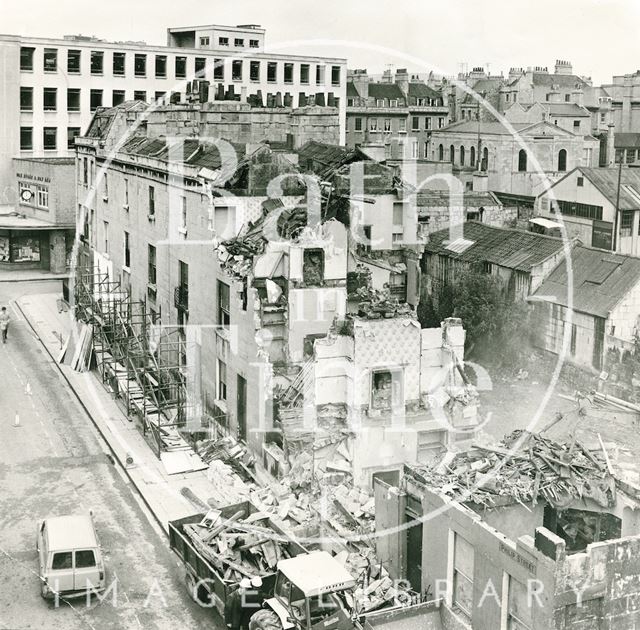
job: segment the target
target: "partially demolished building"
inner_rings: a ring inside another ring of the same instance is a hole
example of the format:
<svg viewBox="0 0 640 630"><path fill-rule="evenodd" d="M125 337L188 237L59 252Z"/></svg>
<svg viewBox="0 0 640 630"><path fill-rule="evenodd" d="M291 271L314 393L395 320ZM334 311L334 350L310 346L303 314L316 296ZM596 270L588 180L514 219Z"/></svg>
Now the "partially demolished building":
<svg viewBox="0 0 640 630"><path fill-rule="evenodd" d="M415 315L419 283L416 224L407 204L396 205L404 185L390 168L365 160L357 151L339 155L329 168L306 158L303 165L289 146L278 150L265 144L225 142L235 152L226 158L220 144L185 136L171 140L144 123L141 104L129 103L97 114L85 138L78 140L78 182L84 228L80 267L98 272L102 281L117 282L119 291L142 304L155 328L169 328L182 338L180 361L190 384L188 413L175 414L196 437L230 435L245 444L267 471L278 478L297 465L308 475L335 476L365 487L377 476L396 481L405 462L426 463L451 444L467 444L476 426L476 395L462 371L464 332L459 320L447 320L440 328L421 330ZM361 195L353 193L352 177L364 182ZM400 238L389 238L392 224Z"/></svg>
<svg viewBox="0 0 640 630"><path fill-rule="evenodd" d="M579 442L559 444L540 435L518 430L497 445L478 445L464 453L446 456L435 468L407 466L401 487L394 488L380 481L376 483L376 523L379 556L396 575L409 577L413 588L443 599L464 617L474 630L493 630L497 628L557 629L572 628L635 628L640 620L638 603L638 548L640 544L640 490L612 476L606 450L592 451Z"/></svg>

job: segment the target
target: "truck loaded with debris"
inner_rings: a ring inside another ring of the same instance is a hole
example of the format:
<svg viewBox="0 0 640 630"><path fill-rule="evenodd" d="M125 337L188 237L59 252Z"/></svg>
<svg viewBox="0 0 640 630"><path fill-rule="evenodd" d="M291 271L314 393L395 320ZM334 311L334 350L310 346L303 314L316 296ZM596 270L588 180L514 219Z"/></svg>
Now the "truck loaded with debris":
<svg viewBox="0 0 640 630"><path fill-rule="evenodd" d="M277 520L247 501L173 521L169 523L170 547L184 563L186 571L185 583L192 597L201 605L214 606L224 618L235 591L242 587L242 581L260 578L260 592L265 604L252 617L252 630L323 627L327 630L361 627L366 614L381 607L405 606L413 602L407 591L393 582L382 565L371 565L364 572L352 562L354 554L344 551L335 556L320 550L308 551Z"/></svg>
<svg viewBox="0 0 640 630"><path fill-rule="evenodd" d="M206 512L169 522L170 547L184 563L186 570L185 583L192 597L201 604L214 604L219 613L224 616L226 602L230 593L237 588L241 578L261 577L265 591L273 590L276 568L280 560L306 553L306 549L285 532L279 525L266 514L259 511L249 500Z"/></svg>

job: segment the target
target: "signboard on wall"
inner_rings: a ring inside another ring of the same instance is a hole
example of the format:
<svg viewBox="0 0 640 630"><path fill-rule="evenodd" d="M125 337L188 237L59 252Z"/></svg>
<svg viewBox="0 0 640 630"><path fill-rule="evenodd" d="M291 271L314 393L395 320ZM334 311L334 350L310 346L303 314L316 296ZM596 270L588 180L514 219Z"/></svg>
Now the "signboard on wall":
<svg viewBox="0 0 640 630"><path fill-rule="evenodd" d="M591 246L597 248L611 250L613 246L613 223L609 222L594 220L592 230L592 239Z"/></svg>

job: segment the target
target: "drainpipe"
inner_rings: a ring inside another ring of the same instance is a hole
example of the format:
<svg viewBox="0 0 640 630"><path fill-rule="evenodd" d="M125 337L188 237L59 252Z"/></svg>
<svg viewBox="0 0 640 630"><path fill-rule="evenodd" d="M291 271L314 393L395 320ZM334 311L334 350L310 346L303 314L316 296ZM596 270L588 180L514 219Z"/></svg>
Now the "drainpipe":
<svg viewBox="0 0 640 630"><path fill-rule="evenodd" d="M622 162L622 157L620 160L618 172L617 189L615 209L614 231L613 238L613 247L612 249L614 253L617 251L618 242L619 220L619 210L620 198L621 184Z"/></svg>

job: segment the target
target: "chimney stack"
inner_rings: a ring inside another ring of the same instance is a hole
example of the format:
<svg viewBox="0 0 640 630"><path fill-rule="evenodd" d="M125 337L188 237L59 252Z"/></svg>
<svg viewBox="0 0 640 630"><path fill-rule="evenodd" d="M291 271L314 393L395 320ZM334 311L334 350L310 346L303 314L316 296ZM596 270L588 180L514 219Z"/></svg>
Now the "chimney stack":
<svg viewBox="0 0 640 630"><path fill-rule="evenodd" d="M562 75L569 75L573 74L573 71L571 62L562 60L557 60L555 64L555 74Z"/></svg>
<svg viewBox="0 0 640 630"><path fill-rule="evenodd" d="M361 98L368 99L368 91L369 77L366 69L356 69L351 73L349 77Z"/></svg>

